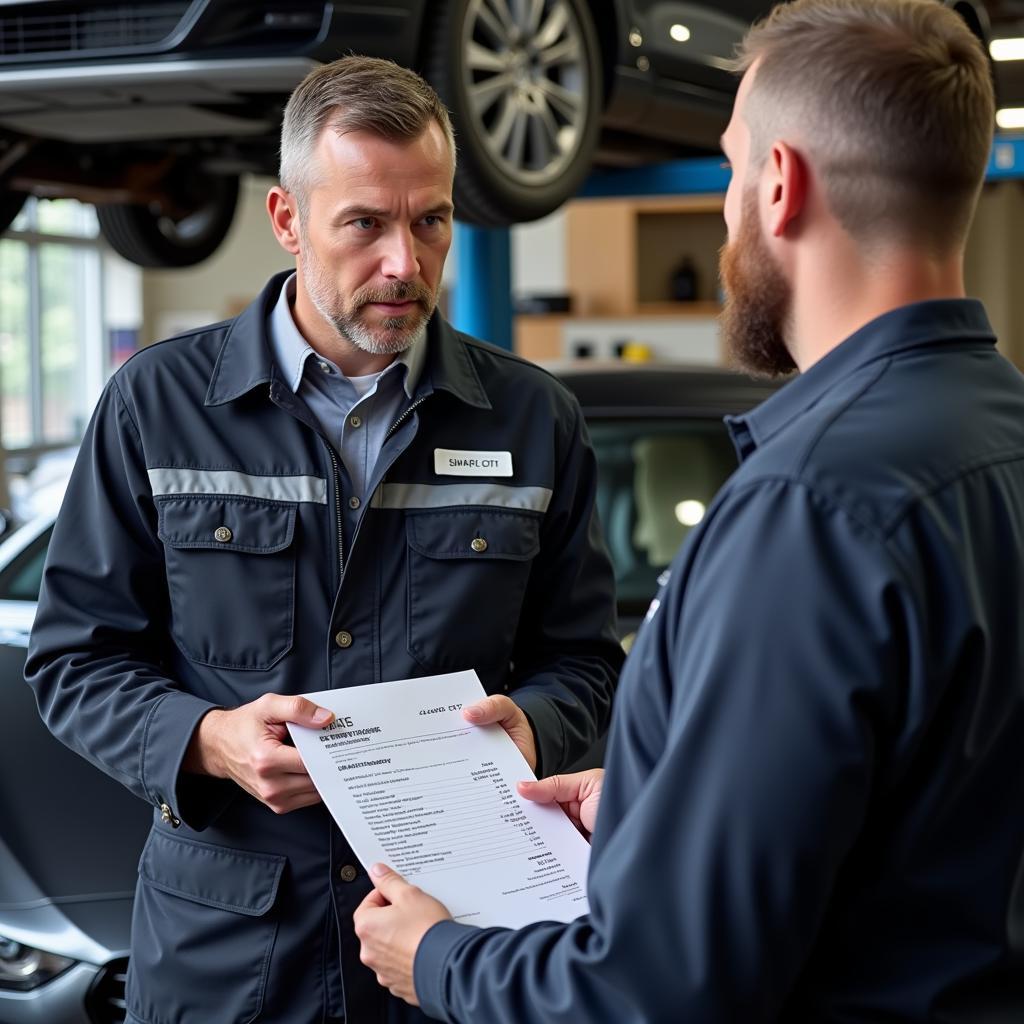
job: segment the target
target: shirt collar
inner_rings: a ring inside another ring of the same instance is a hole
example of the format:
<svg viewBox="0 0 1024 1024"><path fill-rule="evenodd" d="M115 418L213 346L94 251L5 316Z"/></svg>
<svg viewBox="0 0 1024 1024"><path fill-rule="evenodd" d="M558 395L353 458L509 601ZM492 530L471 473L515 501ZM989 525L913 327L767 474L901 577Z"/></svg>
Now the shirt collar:
<svg viewBox="0 0 1024 1024"><path fill-rule="evenodd" d="M333 362L316 353L299 331L292 313L292 306L296 292L296 274L292 273L285 281L270 316L268 327L269 338L275 361L291 391L297 393L301 384L307 360L312 356L319 361L329 363L336 372L341 372ZM397 356L384 372L388 372L398 365L404 367L404 386L407 396L411 398L422 373L426 352L426 329L424 328L411 346Z"/></svg>
<svg viewBox="0 0 1024 1024"><path fill-rule="evenodd" d="M908 350L968 342L995 346L996 338L982 304L973 299L940 299L911 304L886 313L861 328L749 413L726 417L726 423L741 461L817 402L843 380L870 363Z"/></svg>
<svg viewBox="0 0 1024 1024"><path fill-rule="evenodd" d="M209 406L218 406L235 400L264 385L270 385L270 393L285 386L281 381L282 372L275 360L270 335L272 314L287 279L294 272L285 271L273 276L252 303L233 319L211 327L209 332L222 331L222 338L214 367L211 373L205 403ZM427 326L427 338L419 357L422 361L420 379L415 388L417 398L442 388L461 401L476 408L490 409L491 405L469 351L471 346L487 350L486 345L455 331L436 309Z"/></svg>

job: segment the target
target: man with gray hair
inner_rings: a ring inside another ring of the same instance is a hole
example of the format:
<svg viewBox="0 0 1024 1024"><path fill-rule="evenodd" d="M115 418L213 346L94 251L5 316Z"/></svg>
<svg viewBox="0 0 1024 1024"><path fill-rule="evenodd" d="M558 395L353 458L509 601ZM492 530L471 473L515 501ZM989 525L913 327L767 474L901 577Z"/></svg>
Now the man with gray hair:
<svg viewBox="0 0 1024 1024"><path fill-rule="evenodd" d="M320 68L297 88L284 115L280 185L271 189L266 203L275 237L296 262L296 272L277 275L242 315L149 348L131 359L109 382L87 433L51 543L26 671L46 723L59 738L154 806L154 825L141 857L126 994L128 1024L326 1024L416 1020L423 1014L389 997L359 960L351 914L372 885L320 800L287 733L286 722L322 727L333 717L300 694L475 668L490 696L462 712L473 724L501 723L535 770L555 773L579 759L603 730L622 656L615 629L613 579L595 517L595 463L577 403L559 382L535 366L450 328L435 308L452 233L455 146L447 112L422 78L389 62L353 56Z"/></svg>
<svg viewBox="0 0 1024 1024"><path fill-rule="evenodd" d="M370 868L377 887L355 916L365 960L389 988L441 1020L495 1024L854 1022L997 1024L1024 1021L1024 546L1024 377L1000 356L982 306L965 298L962 250L991 147L995 102L985 53L956 15L935 0L793 0L750 31L738 67L744 73L723 146L734 170L724 209L729 234L722 267L728 298L723 331L736 358L753 370L800 373L754 412L729 422L742 463L677 556L626 661L605 770L522 786L523 796L562 803L594 839L588 890L592 913L568 925L541 923L521 931L469 928L382 864Z"/></svg>

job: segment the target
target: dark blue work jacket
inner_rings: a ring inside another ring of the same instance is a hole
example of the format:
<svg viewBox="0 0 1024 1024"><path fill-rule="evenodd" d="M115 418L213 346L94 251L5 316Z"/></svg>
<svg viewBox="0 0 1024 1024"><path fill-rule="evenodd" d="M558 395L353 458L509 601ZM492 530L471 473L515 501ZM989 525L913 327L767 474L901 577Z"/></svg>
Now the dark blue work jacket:
<svg viewBox="0 0 1024 1024"><path fill-rule="evenodd" d="M910 305L870 323L732 427L744 461L679 554L630 654L617 698L588 886L592 915L567 926L545 923L514 933L443 922L427 933L415 962L416 990L428 1013L465 1024L882 1024L1020 1024L1024 1019L1024 377L996 352L990 326L979 303L951 300Z"/></svg>
<svg viewBox="0 0 1024 1024"><path fill-rule="evenodd" d="M532 720L543 771L557 771L584 753L606 721L621 655L615 632L612 574L594 515L595 464L578 405L561 383L534 366L452 330L437 314L428 326L428 357L416 391L383 446L351 544L344 551L338 458L272 362L265 325L284 278L275 278L241 317L148 348L131 359L109 382L88 430L51 543L26 672L53 734L154 806L154 826L140 862L127 997L130 1022L239 1024L250 1020L311 1024L348 1012L353 1024L402 1016L359 959L350 916L371 885L322 805L278 816L233 784L179 771L196 723L212 706L234 707L268 693L293 694L475 667L489 693L508 692ZM511 452L512 477L437 475L435 449Z"/></svg>

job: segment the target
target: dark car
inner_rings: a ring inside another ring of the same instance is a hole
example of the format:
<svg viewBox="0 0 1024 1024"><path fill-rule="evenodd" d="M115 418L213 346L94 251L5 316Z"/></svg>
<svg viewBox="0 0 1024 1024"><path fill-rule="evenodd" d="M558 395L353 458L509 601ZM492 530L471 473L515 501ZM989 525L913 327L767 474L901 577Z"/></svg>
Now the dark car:
<svg viewBox="0 0 1024 1024"><path fill-rule="evenodd" d="M392 59L425 73L452 110L460 152L455 196L460 219L492 225L535 219L552 211L577 192L592 165L635 163L715 149L727 119L736 84L724 65L751 20L772 6L765 0L694 3L677 0L392 0L381 4L314 0L140 0L134 3L38 0L0 3L0 231L13 221L28 193L43 197L71 196L97 204L102 233L119 253L142 266L186 266L206 258L218 247L232 223L241 173L275 174L281 110L292 88L316 65L353 51Z"/></svg>
<svg viewBox="0 0 1024 1024"><path fill-rule="evenodd" d="M655 363L635 365L581 363L558 370L560 378L574 391L583 409L599 467L598 511L615 570L620 631L627 645L647 610L661 575L692 528L700 522L718 489L737 466L737 456L722 419L725 415L748 411L771 395L780 385L715 368L701 369Z"/></svg>
<svg viewBox="0 0 1024 1024"><path fill-rule="evenodd" d="M50 494L50 508L0 545L0 1023L5 1024L110 1024L124 1020L124 984L137 858L152 820L152 809L53 739L40 721L31 691L22 678L25 653L59 494ZM750 409L775 388L717 369L692 370L664 365L630 368L620 364L606 367L583 365L562 369L559 375L579 397L587 418L599 464L599 509L615 564L623 634L635 630L674 551L736 463L721 419L724 414ZM588 762L600 759L600 745Z"/></svg>

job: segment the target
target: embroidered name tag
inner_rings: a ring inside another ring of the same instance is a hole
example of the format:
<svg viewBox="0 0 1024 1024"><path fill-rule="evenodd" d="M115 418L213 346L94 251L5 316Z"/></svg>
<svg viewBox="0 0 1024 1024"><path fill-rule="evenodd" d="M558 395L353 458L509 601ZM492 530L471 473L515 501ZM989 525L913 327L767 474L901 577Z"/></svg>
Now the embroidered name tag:
<svg viewBox="0 0 1024 1024"><path fill-rule="evenodd" d="M513 475L512 457L509 451L479 451L435 449L434 458L435 472L439 475L509 477Z"/></svg>

